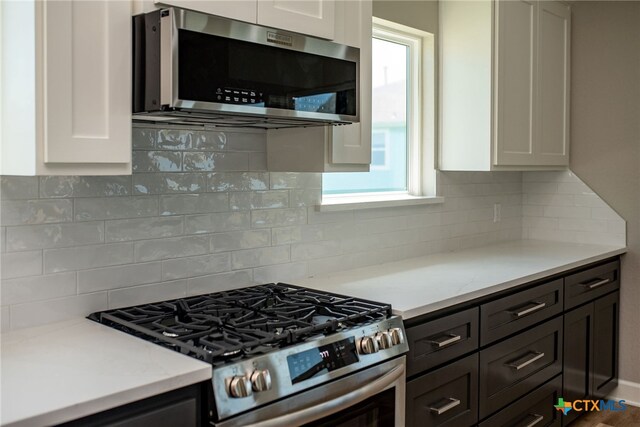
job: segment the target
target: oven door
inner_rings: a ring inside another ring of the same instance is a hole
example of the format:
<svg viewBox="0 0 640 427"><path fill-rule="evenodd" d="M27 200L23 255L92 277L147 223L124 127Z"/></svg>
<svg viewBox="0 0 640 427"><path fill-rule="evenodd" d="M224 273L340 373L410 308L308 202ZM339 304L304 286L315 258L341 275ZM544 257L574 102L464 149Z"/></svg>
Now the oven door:
<svg viewBox="0 0 640 427"><path fill-rule="evenodd" d="M402 427L405 423L405 357L402 356L326 384L222 422L211 424L217 427L290 427L297 426L314 427L337 426L360 427Z"/></svg>

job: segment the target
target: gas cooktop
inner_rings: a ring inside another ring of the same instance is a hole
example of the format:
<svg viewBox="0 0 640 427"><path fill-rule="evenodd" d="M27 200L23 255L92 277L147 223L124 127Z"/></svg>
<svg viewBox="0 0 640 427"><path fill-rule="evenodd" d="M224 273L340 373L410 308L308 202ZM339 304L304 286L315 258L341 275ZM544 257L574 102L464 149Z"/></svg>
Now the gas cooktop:
<svg viewBox="0 0 640 427"><path fill-rule="evenodd" d="M286 284L268 284L257 286L105 311L92 314L89 318L123 331L216 365L249 356L262 354L316 337L385 319L391 315L390 305L308 289Z"/></svg>
<svg viewBox="0 0 640 427"><path fill-rule="evenodd" d="M98 312L88 316L93 320L189 356L211 363L213 368L210 386L209 412L213 426L222 420L229 425L244 425L244 418L281 400L400 356L408 351L402 320L392 314L391 305L285 284L268 284Z"/></svg>

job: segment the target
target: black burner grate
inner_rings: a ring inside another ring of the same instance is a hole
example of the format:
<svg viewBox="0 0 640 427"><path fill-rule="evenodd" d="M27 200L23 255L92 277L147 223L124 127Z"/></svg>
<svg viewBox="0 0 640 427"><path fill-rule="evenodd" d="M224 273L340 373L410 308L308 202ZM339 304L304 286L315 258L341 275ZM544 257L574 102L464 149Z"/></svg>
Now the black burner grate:
<svg viewBox="0 0 640 427"><path fill-rule="evenodd" d="M190 297L93 313L89 318L188 355L217 364L251 355L267 353L271 350L307 340L312 337L361 325L389 317L392 313L390 305L308 289L286 284L267 284L257 286Z"/></svg>

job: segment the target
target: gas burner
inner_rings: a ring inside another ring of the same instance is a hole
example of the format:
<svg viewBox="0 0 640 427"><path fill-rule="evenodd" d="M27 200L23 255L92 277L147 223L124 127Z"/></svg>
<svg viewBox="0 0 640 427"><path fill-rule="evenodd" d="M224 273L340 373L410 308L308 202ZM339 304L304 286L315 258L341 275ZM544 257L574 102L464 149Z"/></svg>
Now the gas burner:
<svg viewBox="0 0 640 427"><path fill-rule="evenodd" d="M280 283L263 285L184 298L163 302L135 306L95 313L90 318L139 337L145 338L171 349L207 361L216 365L234 359L270 352L280 348L387 318L391 315L391 306Z"/></svg>

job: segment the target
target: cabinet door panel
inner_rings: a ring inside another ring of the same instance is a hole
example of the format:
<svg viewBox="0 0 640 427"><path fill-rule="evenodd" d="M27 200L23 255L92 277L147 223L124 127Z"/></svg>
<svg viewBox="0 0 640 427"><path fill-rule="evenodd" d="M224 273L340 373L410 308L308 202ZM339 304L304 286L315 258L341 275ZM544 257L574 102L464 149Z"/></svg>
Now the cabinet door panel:
<svg viewBox="0 0 640 427"><path fill-rule="evenodd" d="M257 20L258 24L328 39L334 39L335 33L335 5L334 0L259 0L257 10Z"/></svg>
<svg viewBox="0 0 640 427"><path fill-rule="evenodd" d="M44 163L129 163L131 155L131 3L124 1L47 1L41 3L44 23L43 70L43 88L45 104L42 112L44 127Z"/></svg>
<svg viewBox="0 0 640 427"><path fill-rule="evenodd" d="M568 165L569 137L569 84L570 12L569 7L558 2L541 1L539 8L538 83L539 90L538 105L538 122L539 138L536 153L536 163L540 165Z"/></svg>
<svg viewBox="0 0 640 427"><path fill-rule="evenodd" d="M594 302L594 327L593 350L592 396L596 398L604 398L617 386L618 380L618 351L619 313L619 292L616 292L599 299Z"/></svg>
<svg viewBox="0 0 640 427"><path fill-rule="evenodd" d="M480 352L480 418L485 417L507 405L558 374L562 371L562 319L558 317L527 331L492 346Z"/></svg>
<svg viewBox="0 0 640 427"><path fill-rule="evenodd" d="M593 344L593 304L587 304L564 315L564 336L563 397L566 401L571 401L587 399L590 395L592 362L591 351ZM565 417L565 425L576 418L582 413L575 411L570 411Z"/></svg>
<svg viewBox="0 0 640 427"><path fill-rule="evenodd" d="M518 0L514 1L495 2L497 13L496 42L497 62L495 78L497 85L496 146L495 161L496 165L533 165L535 132L534 119L537 90L536 69L537 18L535 3L531 1Z"/></svg>
<svg viewBox="0 0 640 427"><path fill-rule="evenodd" d="M478 355L474 354L463 359L408 382L406 390L406 405L407 427L434 427L439 426L460 427L471 426L477 421L478 389Z"/></svg>
<svg viewBox="0 0 640 427"><path fill-rule="evenodd" d="M525 396L479 424L479 427L523 427L527 426L546 427L559 427L562 423L561 414L553 407L557 402L558 397L562 396L562 376L560 375Z"/></svg>

